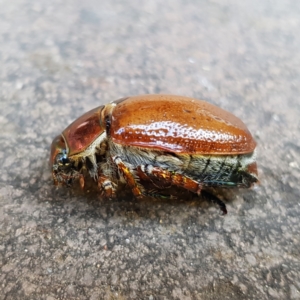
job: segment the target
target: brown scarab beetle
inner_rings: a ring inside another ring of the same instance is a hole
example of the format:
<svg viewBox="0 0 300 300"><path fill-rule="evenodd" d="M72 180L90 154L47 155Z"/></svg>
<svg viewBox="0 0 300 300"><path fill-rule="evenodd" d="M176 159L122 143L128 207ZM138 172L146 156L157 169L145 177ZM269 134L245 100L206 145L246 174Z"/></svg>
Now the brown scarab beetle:
<svg viewBox="0 0 300 300"><path fill-rule="evenodd" d="M82 188L84 184L83 170L88 170L90 176L96 180L100 189L106 197L114 197L118 182L126 182L136 197L160 195L160 191L166 190L171 186L180 187L198 194L207 187L237 187L250 188L257 180L257 168L255 154L256 143L244 123L238 118L226 111L207 102L185 97L169 95L144 95L124 98L112 102L106 105L98 107L84 114L67 127L52 143L50 161L54 183L58 185L71 185L77 178ZM220 205L221 209L226 213L226 205L217 198L213 196L212 200Z"/></svg>

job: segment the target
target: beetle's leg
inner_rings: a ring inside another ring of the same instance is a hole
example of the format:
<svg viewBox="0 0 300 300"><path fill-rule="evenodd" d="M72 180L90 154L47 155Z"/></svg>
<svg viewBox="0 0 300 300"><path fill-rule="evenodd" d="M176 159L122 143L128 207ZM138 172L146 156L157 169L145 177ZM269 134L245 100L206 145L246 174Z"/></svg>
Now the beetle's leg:
<svg viewBox="0 0 300 300"><path fill-rule="evenodd" d="M158 167L154 167L150 165L142 165L138 167L139 174L140 173L148 175L148 178L154 177L163 181L168 184L178 186L193 192L199 195L200 195L201 191L201 184L200 184L196 181L190 178L179 173L174 172L166 170L164 170Z"/></svg>
<svg viewBox="0 0 300 300"><path fill-rule="evenodd" d="M215 204L217 204L223 213L223 215L226 215L227 213L227 209L225 203L221 200L212 194L206 191L202 191L201 194L202 195L208 200L214 203Z"/></svg>
<svg viewBox="0 0 300 300"><path fill-rule="evenodd" d="M98 186L103 192L106 198L111 198L115 197L115 188L112 182L108 177L102 175L98 177Z"/></svg>
<svg viewBox="0 0 300 300"><path fill-rule="evenodd" d="M143 194L142 191L137 182L132 170L125 165L119 156L115 157L114 156L113 160L122 176L123 176L126 182L131 189L135 197L140 198L144 195Z"/></svg>
<svg viewBox="0 0 300 300"><path fill-rule="evenodd" d="M227 211L225 203L215 196L205 191L201 191L202 186L196 181L190 178L179 173L173 172L149 165L142 165L137 168L140 175L141 172L143 177L148 175L150 178L154 177L161 180L165 182L188 190L200 195L200 193L207 199L212 202L219 206L224 215L227 214Z"/></svg>

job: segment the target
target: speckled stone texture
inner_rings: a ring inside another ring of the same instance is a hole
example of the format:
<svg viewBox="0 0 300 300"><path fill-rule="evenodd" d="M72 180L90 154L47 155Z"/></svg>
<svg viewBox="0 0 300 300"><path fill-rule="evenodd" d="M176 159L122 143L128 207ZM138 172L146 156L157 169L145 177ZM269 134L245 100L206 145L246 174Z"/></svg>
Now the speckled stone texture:
<svg viewBox="0 0 300 300"><path fill-rule="evenodd" d="M300 99L300 2L279 0L270 1L250 0L239 1L227 0L106 1L52 0L0 0L0 291L0 299L153 299L300 299L300 198ZM48 166L49 149L52 139L73 120L89 109L121 97L145 93L169 93L205 99L239 116L248 126L258 142L258 159L261 184L254 189L231 194L231 200L227 201L228 215L224 217L214 205L202 199L153 200L135 201L129 193L112 201L103 201L96 192L83 192L53 187Z"/></svg>

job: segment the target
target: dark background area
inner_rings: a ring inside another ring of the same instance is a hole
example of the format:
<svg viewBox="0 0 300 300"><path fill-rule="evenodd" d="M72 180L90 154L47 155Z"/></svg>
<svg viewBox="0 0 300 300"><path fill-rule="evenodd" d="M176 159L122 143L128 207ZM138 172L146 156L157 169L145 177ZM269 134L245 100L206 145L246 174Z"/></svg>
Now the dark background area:
<svg viewBox="0 0 300 300"><path fill-rule="evenodd" d="M0 299L262 299L300 299L300 227L299 223L300 135L300 84L300 1L171 0L163 1L104 1L88 0L84 1L0 0L0 243ZM204 99L234 113L245 122L257 141L260 182L254 189L231 193L227 203L228 215L224 217L214 205L202 199L178 199L173 201L149 200L136 202L129 193L111 201L105 201L92 191L81 192L53 187L48 166L49 149L52 139L72 121L87 110L125 96L145 93L169 93Z"/></svg>

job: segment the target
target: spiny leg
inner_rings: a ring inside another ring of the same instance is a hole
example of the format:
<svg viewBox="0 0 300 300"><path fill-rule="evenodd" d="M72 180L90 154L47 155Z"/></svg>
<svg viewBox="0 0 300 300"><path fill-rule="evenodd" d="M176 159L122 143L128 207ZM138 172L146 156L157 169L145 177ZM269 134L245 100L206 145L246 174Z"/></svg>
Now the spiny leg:
<svg viewBox="0 0 300 300"><path fill-rule="evenodd" d="M143 194L142 190L139 186L133 173L133 170L130 170L123 162L121 158L117 156L118 157L114 157L113 160L122 176L123 176L126 182L131 189L135 197L140 198L144 195Z"/></svg>
<svg viewBox="0 0 300 300"><path fill-rule="evenodd" d="M227 209L225 203L221 200L212 194L206 191L202 191L201 194L203 196L208 200L215 204L217 204L223 213L223 215L226 215L227 213Z"/></svg>
<svg viewBox="0 0 300 300"><path fill-rule="evenodd" d="M215 204L219 206L224 215L228 213L227 212L226 205L220 199L213 195L205 191L201 191L202 186L196 181L190 178L179 173L173 172L149 165L142 165L137 168L138 170L138 174L142 174L142 176L154 177L160 179L166 183L180 187L193 192L199 195L202 194L206 198Z"/></svg>
<svg viewBox="0 0 300 300"><path fill-rule="evenodd" d="M164 183L177 186L193 192L199 195L200 195L201 191L201 184L200 184L196 181L190 178L179 173L174 172L162 169L158 167L154 167L150 165L142 165L138 167L139 174L140 173L149 177L154 177L158 179L163 181Z"/></svg>
<svg viewBox="0 0 300 300"><path fill-rule="evenodd" d="M105 196L105 197L110 198L114 198L115 196L115 188L112 181L107 177L103 175L100 175L98 178L98 186L103 192Z"/></svg>

